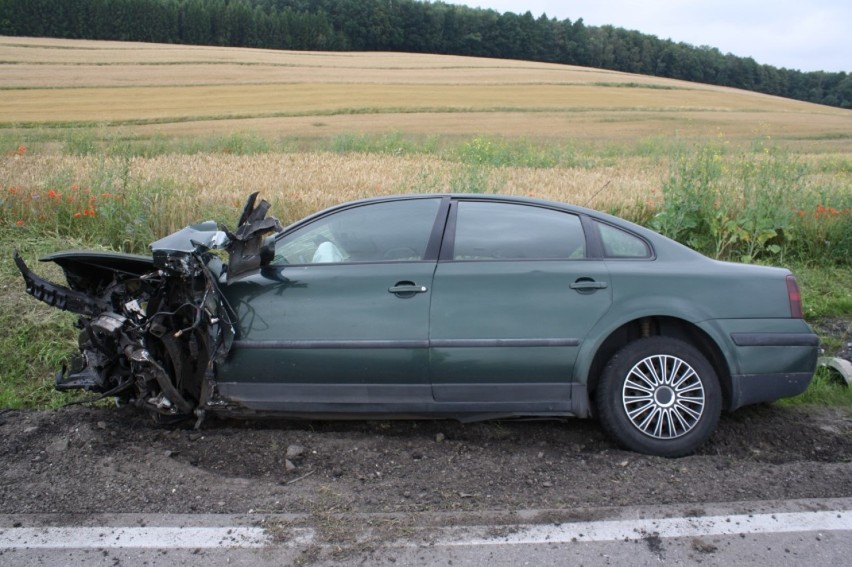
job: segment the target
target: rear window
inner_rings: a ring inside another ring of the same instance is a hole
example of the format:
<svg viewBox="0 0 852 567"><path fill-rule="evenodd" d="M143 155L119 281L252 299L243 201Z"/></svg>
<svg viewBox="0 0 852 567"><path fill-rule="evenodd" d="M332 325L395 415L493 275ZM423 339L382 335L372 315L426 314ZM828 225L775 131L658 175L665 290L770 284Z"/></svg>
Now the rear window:
<svg viewBox="0 0 852 567"><path fill-rule="evenodd" d="M651 250L647 243L641 238L635 235L613 226L598 222L596 222L598 228L604 251L605 258L651 258Z"/></svg>

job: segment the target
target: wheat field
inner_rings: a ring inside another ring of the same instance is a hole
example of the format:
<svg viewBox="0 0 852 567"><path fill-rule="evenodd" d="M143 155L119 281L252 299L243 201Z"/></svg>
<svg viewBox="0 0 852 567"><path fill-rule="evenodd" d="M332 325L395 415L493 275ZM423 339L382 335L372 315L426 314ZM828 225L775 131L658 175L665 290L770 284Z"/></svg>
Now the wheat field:
<svg viewBox="0 0 852 567"><path fill-rule="evenodd" d="M605 137L627 140L650 135L716 135L719 131L732 138L757 135L829 138L852 133L852 117L848 111L721 87L574 66L465 57L391 53L328 53L70 40L0 37L0 126L95 124L140 127L142 133L166 132L169 136L254 129L266 135L320 135L351 131L403 130L411 133L498 134L580 139Z"/></svg>
<svg viewBox="0 0 852 567"><path fill-rule="evenodd" d="M10 147L31 144L25 157L8 150L0 159L0 186L39 190L90 182L110 171L123 171L124 178L142 186L168 180L189 202L239 202L251 190L288 203L288 219L346 199L389 193L462 190L473 174L480 190L550 198L603 208L621 203L655 199L668 167L657 151L643 157L636 147L711 140L718 143L747 145L760 138L790 148L802 161L848 161L852 155L852 112L727 88L573 66L464 57L391 53L327 53L51 39L0 37L0 134ZM583 164L544 168L510 166L477 168L436 155L333 153L311 149L311 141L332 140L341 135L385 135L391 133L459 141L489 137L500 140L531 140L543 146L574 147L594 157ZM298 149L241 155L202 153L123 157L68 153L68 141L81 129L102 140L188 139L193 141L245 132L272 141L293 140ZM612 147L621 148L612 159L605 157Z"/></svg>

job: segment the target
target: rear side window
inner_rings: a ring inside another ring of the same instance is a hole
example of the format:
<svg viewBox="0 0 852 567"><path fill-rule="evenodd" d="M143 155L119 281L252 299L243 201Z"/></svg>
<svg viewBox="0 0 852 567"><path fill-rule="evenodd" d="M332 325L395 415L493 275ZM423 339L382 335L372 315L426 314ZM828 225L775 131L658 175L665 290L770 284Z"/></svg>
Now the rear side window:
<svg viewBox="0 0 852 567"><path fill-rule="evenodd" d="M596 222L604 249L604 255L608 258L651 258L651 251L647 243L642 239L632 234L607 224Z"/></svg>
<svg viewBox="0 0 852 567"><path fill-rule="evenodd" d="M540 207L507 203L472 202L458 202L453 259L458 261L483 260L556 259L585 258L585 237L579 217L573 214Z"/></svg>
<svg viewBox="0 0 852 567"><path fill-rule="evenodd" d="M417 199L411 200L374 203L343 210L324 217L292 232L277 242L274 262L280 264L326 264L330 263L415 261L423 260L440 203L440 199Z"/></svg>

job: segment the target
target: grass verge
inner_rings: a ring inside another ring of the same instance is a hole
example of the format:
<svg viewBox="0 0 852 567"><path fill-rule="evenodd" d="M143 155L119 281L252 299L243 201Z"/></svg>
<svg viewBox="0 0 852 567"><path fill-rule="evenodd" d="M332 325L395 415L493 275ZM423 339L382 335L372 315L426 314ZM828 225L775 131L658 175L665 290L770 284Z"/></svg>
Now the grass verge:
<svg viewBox="0 0 852 567"><path fill-rule="evenodd" d="M12 247L17 248L30 265L36 264L35 258L58 249L81 246L86 243L47 237L24 237L20 231L15 234L0 230L0 290L0 392L0 407L25 408L56 408L78 397L54 391L54 376L68 356L76 351L76 331L73 325L76 317L34 300L25 293L23 281L12 260ZM60 269L41 265L36 267L42 274L63 282Z"/></svg>

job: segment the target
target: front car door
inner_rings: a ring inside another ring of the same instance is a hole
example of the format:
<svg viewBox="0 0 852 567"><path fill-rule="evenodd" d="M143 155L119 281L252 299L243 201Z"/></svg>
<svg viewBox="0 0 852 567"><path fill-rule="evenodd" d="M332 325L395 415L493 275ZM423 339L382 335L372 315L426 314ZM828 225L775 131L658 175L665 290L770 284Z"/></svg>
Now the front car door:
<svg viewBox="0 0 852 567"><path fill-rule="evenodd" d="M380 410L387 411L396 403L431 402L428 372L428 319L433 276L448 200L437 197L361 203L314 218L290 230L277 241L274 262L228 285L224 291L238 318L237 338L227 360L216 371L220 394L250 409L313 413Z"/></svg>
<svg viewBox="0 0 852 567"><path fill-rule="evenodd" d="M578 214L531 204L467 199L454 202L448 219L446 235L433 283L430 341L430 359L433 394L436 402L471 403L505 404L507 410L517 404L526 404L527 410L542 413L570 410L573 364L585 335L611 306L610 276L604 261L588 258L583 224Z"/></svg>

